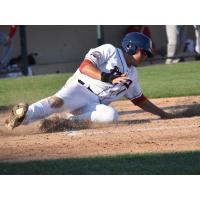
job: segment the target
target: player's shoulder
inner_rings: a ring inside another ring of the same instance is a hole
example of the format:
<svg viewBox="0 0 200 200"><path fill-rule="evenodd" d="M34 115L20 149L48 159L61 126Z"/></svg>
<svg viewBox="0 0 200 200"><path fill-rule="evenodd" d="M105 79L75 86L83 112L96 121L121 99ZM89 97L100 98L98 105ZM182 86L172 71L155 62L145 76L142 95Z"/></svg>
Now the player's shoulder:
<svg viewBox="0 0 200 200"><path fill-rule="evenodd" d="M116 52L117 50L117 49L114 45L110 44L104 44L99 47L103 49L104 49L104 50L109 52L112 53Z"/></svg>
<svg viewBox="0 0 200 200"><path fill-rule="evenodd" d="M116 48L113 44L107 43L100 46L104 47L103 48L113 49L117 49Z"/></svg>

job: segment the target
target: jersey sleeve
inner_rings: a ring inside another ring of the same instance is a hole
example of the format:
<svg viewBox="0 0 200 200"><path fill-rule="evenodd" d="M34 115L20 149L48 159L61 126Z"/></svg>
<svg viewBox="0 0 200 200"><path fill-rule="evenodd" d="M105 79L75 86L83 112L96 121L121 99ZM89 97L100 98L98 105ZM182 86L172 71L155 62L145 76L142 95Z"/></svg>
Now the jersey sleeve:
<svg viewBox="0 0 200 200"><path fill-rule="evenodd" d="M139 83L133 83L133 86L128 89L126 96L129 100L133 100L139 98L143 94L141 89Z"/></svg>
<svg viewBox="0 0 200 200"><path fill-rule="evenodd" d="M102 45L96 48L92 49L86 54L85 59L90 61L95 65L98 67L104 63L106 63L110 58L116 54L116 49L113 45L109 44L106 44Z"/></svg>
<svg viewBox="0 0 200 200"><path fill-rule="evenodd" d="M130 77L132 81L132 83L127 92L125 96L130 100L133 101L139 98L143 95L143 93L140 86L138 78L137 70L134 67L133 70L132 69Z"/></svg>

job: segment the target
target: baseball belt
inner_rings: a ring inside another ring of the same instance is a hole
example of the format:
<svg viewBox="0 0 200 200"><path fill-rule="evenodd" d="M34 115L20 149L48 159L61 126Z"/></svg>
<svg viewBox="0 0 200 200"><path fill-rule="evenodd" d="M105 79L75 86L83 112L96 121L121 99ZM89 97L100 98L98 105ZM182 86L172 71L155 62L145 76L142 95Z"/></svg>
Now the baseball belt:
<svg viewBox="0 0 200 200"><path fill-rule="evenodd" d="M78 82L88 89L90 92L94 93L88 84L84 83L82 80L78 79Z"/></svg>

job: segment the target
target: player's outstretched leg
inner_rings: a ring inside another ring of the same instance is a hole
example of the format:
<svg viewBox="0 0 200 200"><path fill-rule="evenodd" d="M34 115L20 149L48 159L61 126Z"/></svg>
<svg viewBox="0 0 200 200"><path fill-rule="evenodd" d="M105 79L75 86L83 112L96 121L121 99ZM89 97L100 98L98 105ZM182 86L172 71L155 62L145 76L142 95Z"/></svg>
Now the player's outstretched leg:
<svg viewBox="0 0 200 200"><path fill-rule="evenodd" d="M20 103L16 105L12 108L10 115L8 119L6 119L5 124L6 127L10 130L11 130L20 125L23 121L28 110L28 104L24 103Z"/></svg>
<svg viewBox="0 0 200 200"><path fill-rule="evenodd" d="M45 118L54 113L60 112L62 109L63 104L63 100L57 97L53 96L51 96L34 103L29 106L27 105L29 104L21 103L14 106L9 117L5 122L5 126L9 129L11 130L18 126L22 124L25 125L29 124L35 121Z"/></svg>

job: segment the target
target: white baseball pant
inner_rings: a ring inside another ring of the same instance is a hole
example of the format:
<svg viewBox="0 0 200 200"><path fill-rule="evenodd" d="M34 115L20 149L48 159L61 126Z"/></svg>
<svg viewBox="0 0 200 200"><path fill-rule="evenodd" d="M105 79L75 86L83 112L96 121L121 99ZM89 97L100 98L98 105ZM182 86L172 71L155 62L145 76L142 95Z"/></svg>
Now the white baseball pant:
<svg viewBox="0 0 200 200"><path fill-rule="evenodd" d="M78 80L67 81L61 90L58 91L54 96L48 97L30 105L26 114L25 121L24 119L23 124L28 124L37 120L47 117L52 114L65 111L74 114L75 119L80 120L90 120L93 122L97 122L104 123L113 122L118 120L118 113L115 109L110 106L105 105L99 103L99 99L97 95L96 95L87 88L78 82ZM56 97L60 99L64 102L60 107L52 107L52 100Z"/></svg>
<svg viewBox="0 0 200 200"><path fill-rule="evenodd" d="M195 31L196 41L195 50L199 55L200 53L200 25L194 25Z"/></svg>

